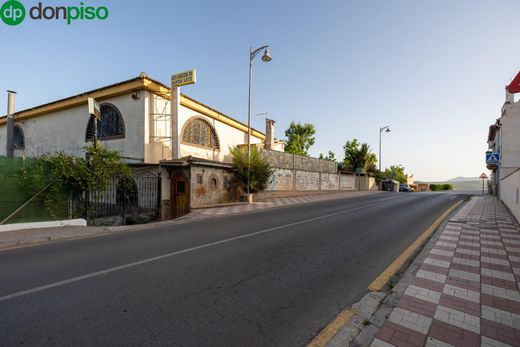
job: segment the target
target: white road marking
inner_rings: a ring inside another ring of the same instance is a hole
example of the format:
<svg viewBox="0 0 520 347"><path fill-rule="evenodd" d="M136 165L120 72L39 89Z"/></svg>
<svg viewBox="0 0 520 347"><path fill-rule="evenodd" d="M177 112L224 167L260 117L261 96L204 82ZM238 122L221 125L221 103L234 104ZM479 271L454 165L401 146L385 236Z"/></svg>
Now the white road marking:
<svg viewBox="0 0 520 347"><path fill-rule="evenodd" d="M251 233L225 239L173 252L153 257L130 263L98 271L64 280L44 285L14 293L0 297L0 302L1 302L39 292L69 284L95 277L106 275L110 273L153 262L175 256L226 243L259 235L270 232L294 226L324 219L345 213L363 209L378 204L383 201L398 199L398 197L392 197L355 208L347 209L321 216L266 229Z"/></svg>

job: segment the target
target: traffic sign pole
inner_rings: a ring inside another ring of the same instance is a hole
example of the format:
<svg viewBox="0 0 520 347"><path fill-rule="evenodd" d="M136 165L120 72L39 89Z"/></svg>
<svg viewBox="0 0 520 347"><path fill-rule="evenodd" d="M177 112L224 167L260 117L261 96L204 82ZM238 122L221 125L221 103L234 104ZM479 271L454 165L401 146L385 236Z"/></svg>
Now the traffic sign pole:
<svg viewBox="0 0 520 347"><path fill-rule="evenodd" d="M485 173L482 173L479 178L482 179L482 195L483 195L485 190L485 186L484 181L489 178L488 177Z"/></svg>

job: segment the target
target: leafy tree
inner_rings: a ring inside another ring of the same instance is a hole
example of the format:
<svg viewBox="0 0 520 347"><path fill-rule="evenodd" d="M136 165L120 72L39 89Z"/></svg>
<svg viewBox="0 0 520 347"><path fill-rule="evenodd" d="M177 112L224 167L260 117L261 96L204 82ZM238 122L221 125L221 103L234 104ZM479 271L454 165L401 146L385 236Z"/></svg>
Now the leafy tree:
<svg viewBox="0 0 520 347"><path fill-rule="evenodd" d="M346 170L354 171L358 168L363 170L370 171L375 170L375 163L377 162L377 158L375 154L371 152L370 146L366 143L360 144L356 138L351 141L347 141L343 148L344 148L345 157L344 158L344 166Z"/></svg>
<svg viewBox="0 0 520 347"><path fill-rule="evenodd" d="M251 147L250 160L249 182L250 192L258 192L264 190L271 175L272 171L266 158L264 157L259 149L255 147ZM233 160L233 167L236 171L244 188L247 188L248 165L247 147L235 147L230 149Z"/></svg>
<svg viewBox="0 0 520 347"><path fill-rule="evenodd" d="M405 168L401 165L393 165L388 168L387 168L382 172L382 176L385 178L391 178L402 183L407 183L406 175L405 172Z"/></svg>
<svg viewBox="0 0 520 347"><path fill-rule="evenodd" d="M285 132L285 135L288 139L287 145L285 147L285 151L289 153L306 156L309 156L308 149L314 144L315 140L314 136L316 132L314 125L305 123L307 124L296 123L293 121Z"/></svg>
<svg viewBox="0 0 520 347"><path fill-rule="evenodd" d="M335 153L329 150L327 155L325 157L324 155L320 153L319 159L327 160L335 162L337 162L336 158L335 157Z"/></svg>

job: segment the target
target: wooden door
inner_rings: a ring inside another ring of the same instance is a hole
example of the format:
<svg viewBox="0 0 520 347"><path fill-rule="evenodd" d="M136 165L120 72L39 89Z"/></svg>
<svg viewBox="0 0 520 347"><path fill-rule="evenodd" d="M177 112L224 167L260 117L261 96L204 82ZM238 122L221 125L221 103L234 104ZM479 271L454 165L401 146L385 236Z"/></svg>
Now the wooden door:
<svg viewBox="0 0 520 347"><path fill-rule="evenodd" d="M182 216L190 212L190 188L189 180L182 174L178 174L172 179L171 184L172 210L171 212L172 218L177 218Z"/></svg>

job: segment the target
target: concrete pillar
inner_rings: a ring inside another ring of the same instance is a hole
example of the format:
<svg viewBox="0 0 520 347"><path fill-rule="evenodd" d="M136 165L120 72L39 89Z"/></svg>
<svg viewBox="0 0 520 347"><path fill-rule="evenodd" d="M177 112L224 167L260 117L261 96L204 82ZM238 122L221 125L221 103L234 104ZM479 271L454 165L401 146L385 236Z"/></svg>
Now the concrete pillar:
<svg viewBox="0 0 520 347"><path fill-rule="evenodd" d="M180 87L172 86L171 91L171 133L172 155L172 159L180 159L180 142L179 125L178 127L179 122L180 100L181 95L180 92Z"/></svg>
<svg viewBox="0 0 520 347"><path fill-rule="evenodd" d="M13 115L15 111L15 98L16 92L8 90L8 97L7 120L7 124L6 128L7 132L6 140L6 156L11 159L14 155L14 117Z"/></svg>

